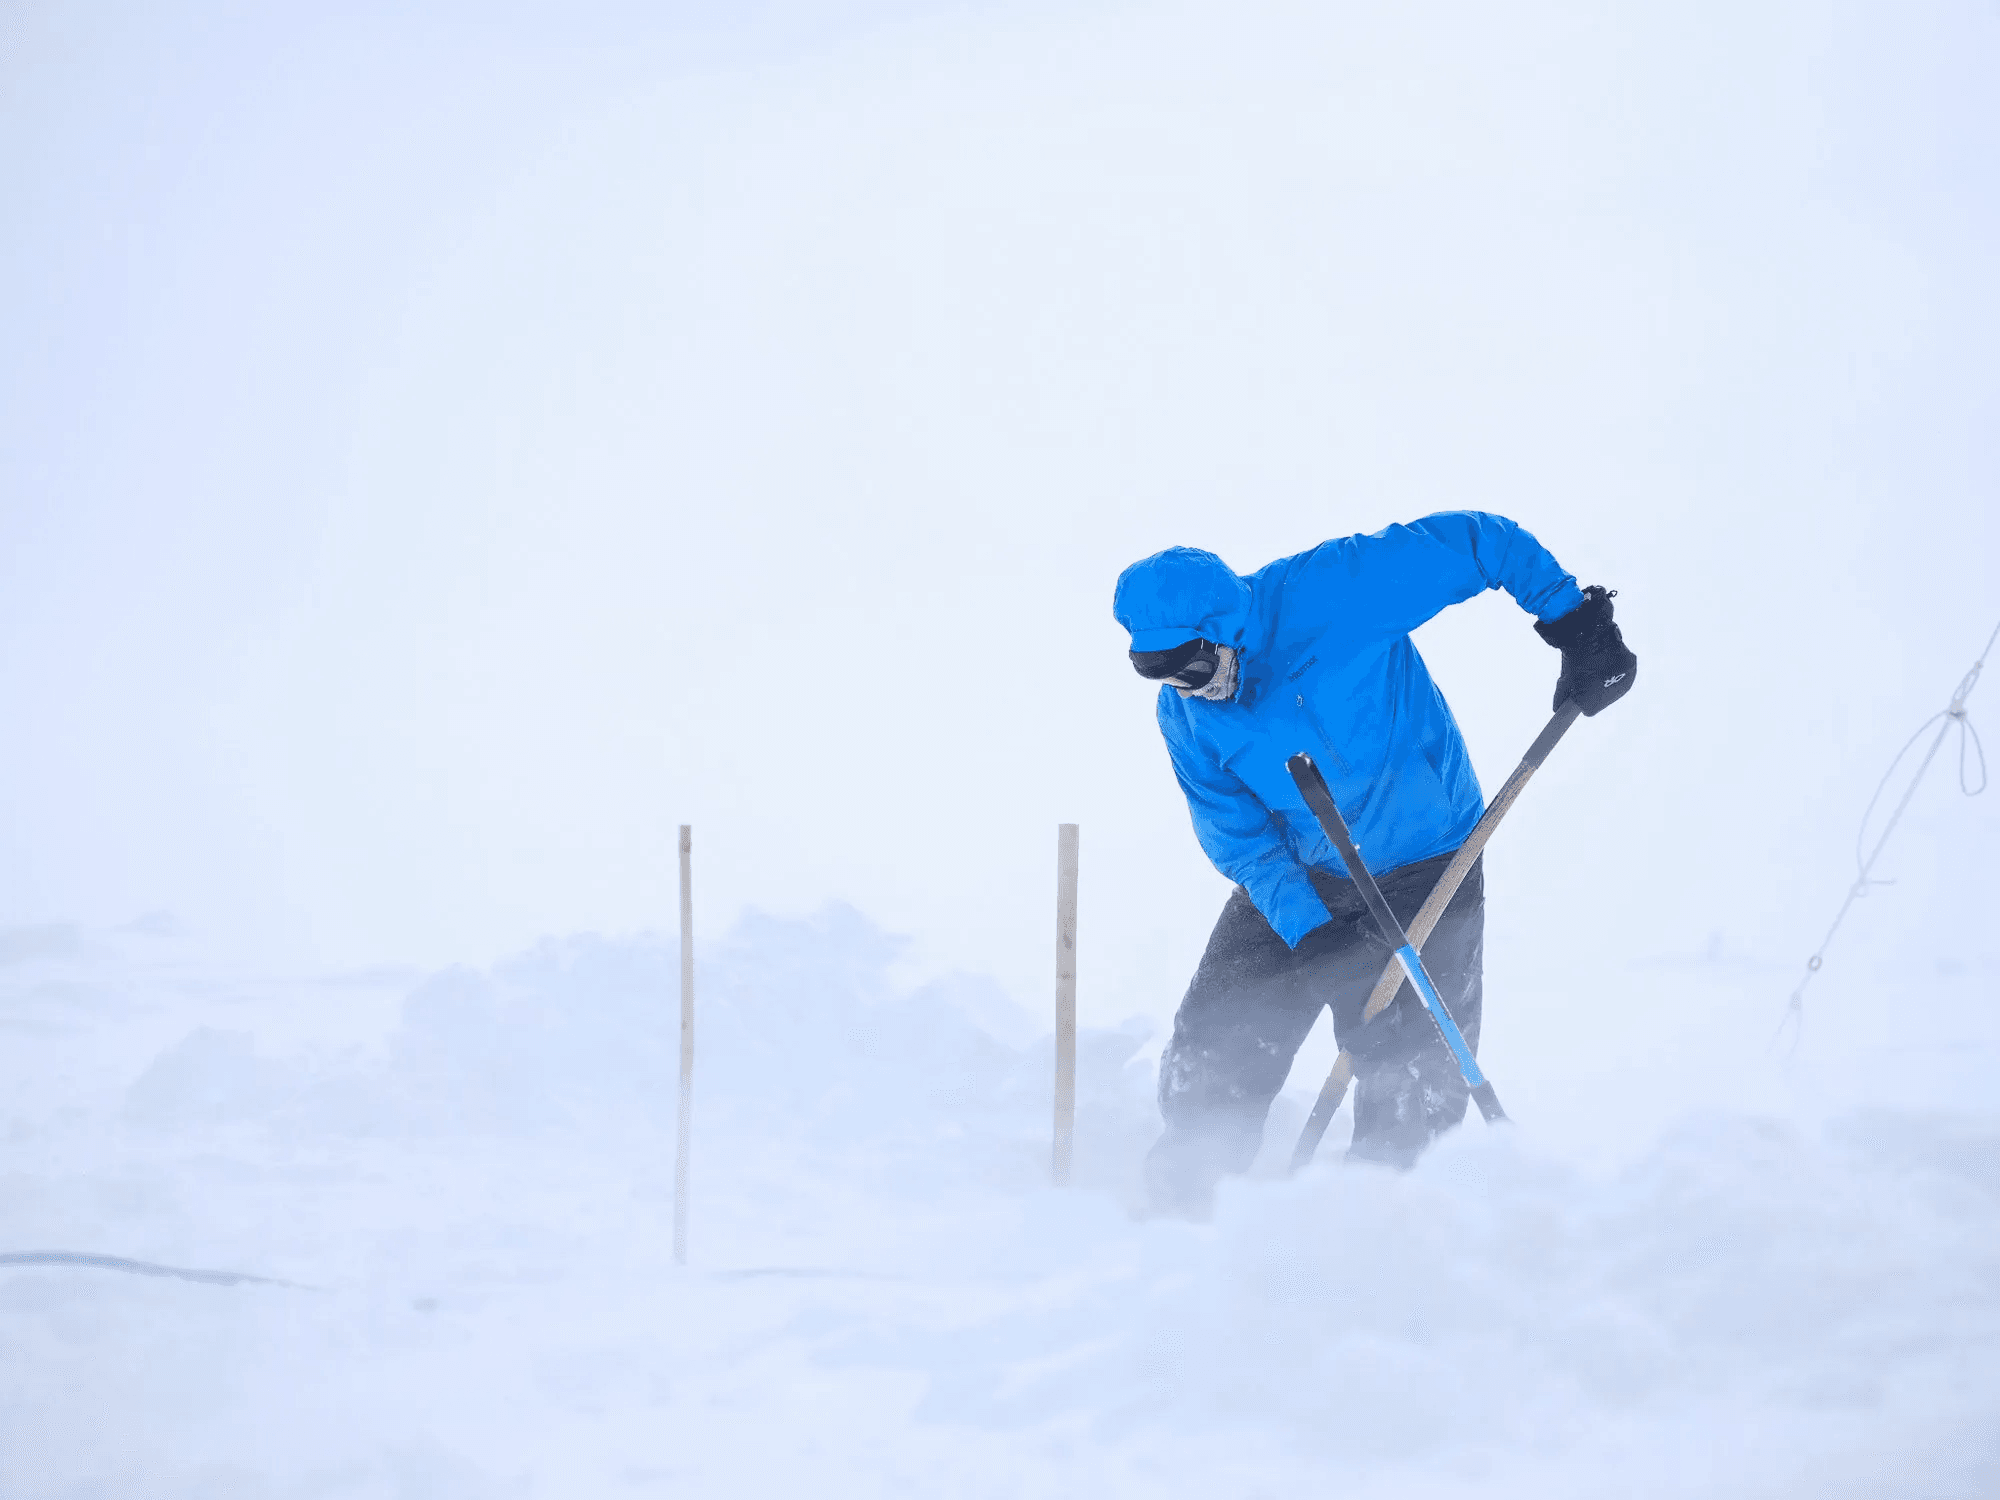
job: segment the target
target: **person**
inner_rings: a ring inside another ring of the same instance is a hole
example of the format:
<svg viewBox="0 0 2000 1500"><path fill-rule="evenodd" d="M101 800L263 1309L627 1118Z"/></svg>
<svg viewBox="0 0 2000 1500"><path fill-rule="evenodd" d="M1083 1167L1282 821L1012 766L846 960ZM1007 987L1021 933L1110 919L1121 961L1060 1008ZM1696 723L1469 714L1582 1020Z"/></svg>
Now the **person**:
<svg viewBox="0 0 2000 1500"><path fill-rule="evenodd" d="M1260 1148L1266 1115L1320 1009L1331 1006L1337 1043L1356 1058L1352 1157L1404 1166L1464 1115L1469 1093L1437 1030L1406 985L1396 1002L1364 1027L1360 1013L1392 950L1371 924L1348 873L1285 769L1289 756L1306 750L1318 764L1392 910L1407 924L1484 809L1460 730L1409 635L1449 605L1504 587L1562 656L1555 706L1573 697L1592 716L1631 690L1637 666L1614 620L1610 590L1579 586L1530 532L1503 516L1459 510L1332 541L1240 577L1211 552L1175 546L1126 567L1115 585L1114 615L1130 634L1130 660L1141 676L1161 683L1156 716L1203 850L1234 883L1181 1005L1160 1067L1158 1095L1165 1130L1146 1160L1147 1187L1158 1210L1204 1217L1221 1176L1246 1171ZM1476 863L1424 947L1424 963L1469 1045L1477 1048L1482 1012L1483 871Z"/></svg>

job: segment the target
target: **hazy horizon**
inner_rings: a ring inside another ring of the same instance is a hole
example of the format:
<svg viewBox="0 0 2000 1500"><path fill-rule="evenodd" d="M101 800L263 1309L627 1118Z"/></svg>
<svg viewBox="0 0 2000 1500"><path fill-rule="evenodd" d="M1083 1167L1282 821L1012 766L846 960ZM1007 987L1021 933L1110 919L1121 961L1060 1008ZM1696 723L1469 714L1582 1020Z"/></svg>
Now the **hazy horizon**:
<svg viewBox="0 0 2000 1500"><path fill-rule="evenodd" d="M1328 13L1305 5L884 5L643 14L635 8L243 13L200 8L29 6L5 21L0 436L6 527L2 922L114 924L165 909L221 948L305 963L484 961L549 933L670 926L675 824L695 825L701 930L840 898L916 941L912 972L983 971L1042 1006L1055 823L1084 825L1083 1004L1101 1018L1170 1012L1224 891L1198 850L1107 603L1117 568L1162 544L1210 545L1243 571L1326 538L1456 506L1514 515L1584 580L1613 585L1644 675L1632 699L1578 734L1495 851L1494 887L1526 952L1580 930L1620 955L1731 945L1802 958L1841 890L1854 817L1903 729L1940 705L2000 607L1990 568L1995 110L1982 83L1998 23L1989 10L1760 7L1587 14L1567 6ZM1507 601L1456 609L1419 637L1492 788L1544 717L1556 662ZM1910 857L1932 873L1887 920L1952 919L1986 804L1921 804Z"/></svg>

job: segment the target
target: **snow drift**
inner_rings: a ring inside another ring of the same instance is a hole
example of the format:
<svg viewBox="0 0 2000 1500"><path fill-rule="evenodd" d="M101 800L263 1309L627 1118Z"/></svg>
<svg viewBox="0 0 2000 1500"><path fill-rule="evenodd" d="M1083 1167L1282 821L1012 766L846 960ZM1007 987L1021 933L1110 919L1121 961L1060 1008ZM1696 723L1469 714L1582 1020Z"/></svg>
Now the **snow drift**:
<svg viewBox="0 0 2000 1500"><path fill-rule="evenodd" d="M64 1268L0 1272L0 1493L42 1496L566 1496L645 1494L1275 1495L1330 1482L1359 1495L1982 1495L2000 1485L2000 1128L1989 1118L1877 1110L1811 1130L1773 1114L1691 1113L1611 1171L1584 1170L1534 1129L1464 1129L1407 1176L1337 1165L1230 1185L1211 1227L1135 1219L1136 1162L1151 1134L1151 1053L1139 1028L1085 1036L1077 1190L1046 1188L1049 1050L991 988L965 976L901 994L887 978L898 944L846 908L801 923L751 916L701 965L693 1267L669 1259L674 948L652 937L553 941L491 970L311 983L223 977L135 935L26 946L4 972L12 1119L0 1249L73 1248L251 1270L313 1288L212 1288ZM371 1003L390 1023L355 1034Z"/></svg>

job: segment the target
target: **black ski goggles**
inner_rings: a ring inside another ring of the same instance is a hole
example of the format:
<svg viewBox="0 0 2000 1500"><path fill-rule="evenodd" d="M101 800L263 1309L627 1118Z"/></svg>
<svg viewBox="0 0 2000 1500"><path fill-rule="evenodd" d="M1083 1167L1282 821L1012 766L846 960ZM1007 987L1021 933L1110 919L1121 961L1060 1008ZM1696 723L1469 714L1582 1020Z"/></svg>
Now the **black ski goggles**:
<svg viewBox="0 0 2000 1500"><path fill-rule="evenodd" d="M1149 652L1133 651L1129 653L1134 669L1145 679L1161 681L1179 688L1196 690L1204 686L1214 677L1220 666L1220 646L1206 640L1196 639L1166 650Z"/></svg>

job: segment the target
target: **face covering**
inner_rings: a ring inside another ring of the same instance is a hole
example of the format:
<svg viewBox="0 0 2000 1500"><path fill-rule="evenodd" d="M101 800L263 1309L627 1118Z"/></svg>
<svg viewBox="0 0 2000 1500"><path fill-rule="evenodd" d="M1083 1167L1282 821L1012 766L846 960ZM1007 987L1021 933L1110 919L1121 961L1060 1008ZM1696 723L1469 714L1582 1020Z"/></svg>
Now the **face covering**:
<svg viewBox="0 0 2000 1500"><path fill-rule="evenodd" d="M1234 647L1215 646L1217 661L1201 683L1188 685L1183 677L1168 678L1184 698L1198 698L1214 701L1226 701L1233 698L1237 685L1238 654Z"/></svg>
<svg viewBox="0 0 2000 1500"><path fill-rule="evenodd" d="M1129 653L1136 671L1148 679L1165 682L1186 697L1199 697L1216 700L1227 700L1235 692L1237 655L1235 648L1197 639L1163 651Z"/></svg>

